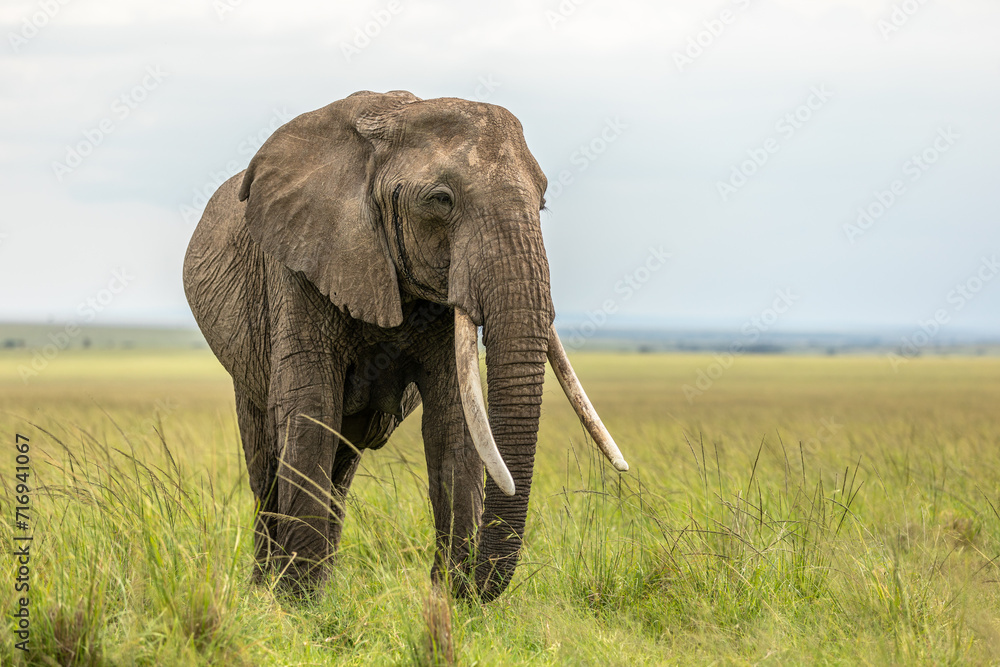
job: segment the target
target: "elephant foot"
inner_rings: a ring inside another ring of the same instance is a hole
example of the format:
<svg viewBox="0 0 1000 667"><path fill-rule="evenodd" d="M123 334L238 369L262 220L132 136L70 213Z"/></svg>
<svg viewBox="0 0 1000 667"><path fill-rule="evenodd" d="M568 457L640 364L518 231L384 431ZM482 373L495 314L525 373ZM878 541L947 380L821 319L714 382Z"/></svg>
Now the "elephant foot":
<svg viewBox="0 0 1000 667"><path fill-rule="evenodd" d="M265 562L254 562L250 576L250 581L251 585L258 586L264 585L268 575L271 571L269 564Z"/></svg>
<svg viewBox="0 0 1000 667"><path fill-rule="evenodd" d="M449 594L456 599L465 600L473 597L473 584L468 574L457 569L447 570L435 567L431 571L431 582L434 590L443 595Z"/></svg>
<svg viewBox="0 0 1000 667"><path fill-rule="evenodd" d="M272 576L276 576L274 583L274 590L285 596L300 598L306 598L311 597L321 589L329 577L329 563L325 561L307 561L293 557L280 557L274 557L267 563L256 563L251 574L251 581L257 585L267 585Z"/></svg>
<svg viewBox="0 0 1000 667"><path fill-rule="evenodd" d="M440 554L436 559L431 569L430 576L433 588L442 593L449 592L455 599L464 601L477 602L478 597L474 580L471 573L473 563L467 553L465 558L456 562L444 563Z"/></svg>

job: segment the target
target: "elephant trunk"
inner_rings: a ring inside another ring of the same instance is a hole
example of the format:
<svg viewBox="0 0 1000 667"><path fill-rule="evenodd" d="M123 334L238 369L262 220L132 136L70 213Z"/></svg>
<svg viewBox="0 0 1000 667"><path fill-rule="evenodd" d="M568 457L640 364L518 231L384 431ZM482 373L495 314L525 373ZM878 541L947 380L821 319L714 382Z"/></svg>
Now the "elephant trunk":
<svg viewBox="0 0 1000 667"><path fill-rule="evenodd" d="M553 310L549 291L548 270L539 232L536 238L518 238L520 247L504 253L486 273L496 279L484 283L480 298L484 326L483 337L486 353L490 429L514 484L514 495L509 495L489 476L486 481L483 521L479 534L475 581L480 596L485 602L494 599L504 591L513 576L522 543L532 478L546 360Z"/></svg>
<svg viewBox="0 0 1000 667"><path fill-rule="evenodd" d="M546 356L571 404L596 445L619 472L630 468L589 400L568 359L552 323L554 315L549 288L548 268L538 227L524 233L525 225L494 226L495 233L478 235L481 244L474 249L462 248L459 257L480 259L476 270L464 263L452 263L455 316L456 360L464 413L469 432L488 473L482 522L477 541L473 583L481 599L488 602L503 593L513 576L522 543L533 472ZM488 418L481 390L476 326L476 320L483 322L488 378L489 411ZM466 289L472 285L454 278L476 276L475 289Z"/></svg>

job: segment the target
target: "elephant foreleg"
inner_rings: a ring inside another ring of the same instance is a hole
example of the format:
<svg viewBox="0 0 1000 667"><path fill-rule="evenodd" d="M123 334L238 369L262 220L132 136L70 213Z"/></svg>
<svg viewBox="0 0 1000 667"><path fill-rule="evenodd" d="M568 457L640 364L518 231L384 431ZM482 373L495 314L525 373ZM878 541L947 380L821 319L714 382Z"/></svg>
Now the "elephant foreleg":
<svg viewBox="0 0 1000 667"><path fill-rule="evenodd" d="M292 581L307 585L323 578L328 558L332 552L334 527L340 521L332 512L334 466L339 440L333 431L339 431L341 424L341 394L339 390L343 383L327 358L317 352L301 351L284 356L271 382L269 408L273 416L278 455L275 488L275 547L272 557L276 567Z"/></svg>
<svg viewBox="0 0 1000 667"><path fill-rule="evenodd" d="M431 575L434 582L441 582L448 573L452 579L452 588L461 593L465 588L469 565L469 555L481 520L483 504L484 468L475 448L465 423L452 359L450 364L438 365L437 377L425 377L419 386L424 405L422 429L428 473L429 493L434 515L437 550Z"/></svg>

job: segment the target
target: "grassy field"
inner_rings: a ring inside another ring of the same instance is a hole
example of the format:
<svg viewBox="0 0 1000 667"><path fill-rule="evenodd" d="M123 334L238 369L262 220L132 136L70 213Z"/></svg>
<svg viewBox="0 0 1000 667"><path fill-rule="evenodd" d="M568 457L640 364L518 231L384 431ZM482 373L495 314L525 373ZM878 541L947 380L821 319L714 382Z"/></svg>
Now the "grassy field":
<svg viewBox="0 0 1000 667"><path fill-rule="evenodd" d="M578 373L632 467L623 477L597 458L553 379L547 383L525 553L511 590L489 607L442 600L431 592L432 530L417 415L411 418L384 449L367 455L354 485L340 554L329 586L314 601L294 602L250 584L252 502L245 478L228 378L207 351L65 351L26 385L17 376L23 354L0 355L1 529L5 553L0 583L0 663L124 665L513 664L995 664L1000 661L1000 358L924 358L892 368L884 357L742 357L690 402L680 390L714 362L710 356L579 354L574 359ZM30 437L31 476L30 653L14 650L15 563L7 554L15 534L15 434Z"/></svg>

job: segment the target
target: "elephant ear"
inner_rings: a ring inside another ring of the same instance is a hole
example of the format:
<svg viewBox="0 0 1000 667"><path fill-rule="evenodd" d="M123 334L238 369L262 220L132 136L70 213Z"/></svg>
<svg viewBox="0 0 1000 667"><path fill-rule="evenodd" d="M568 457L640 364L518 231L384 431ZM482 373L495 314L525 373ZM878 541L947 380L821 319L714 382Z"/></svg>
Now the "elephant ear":
<svg viewBox="0 0 1000 667"><path fill-rule="evenodd" d="M398 91L382 94L363 92L297 117L278 129L260 148L246 170L238 198L247 202L245 218L250 235L266 253L292 270L301 272L331 301L352 316L382 327L395 327L402 323L399 287L383 229L370 202L369 183L372 172L374 148L370 140L358 131L358 123L419 99L407 92Z"/></svg>

